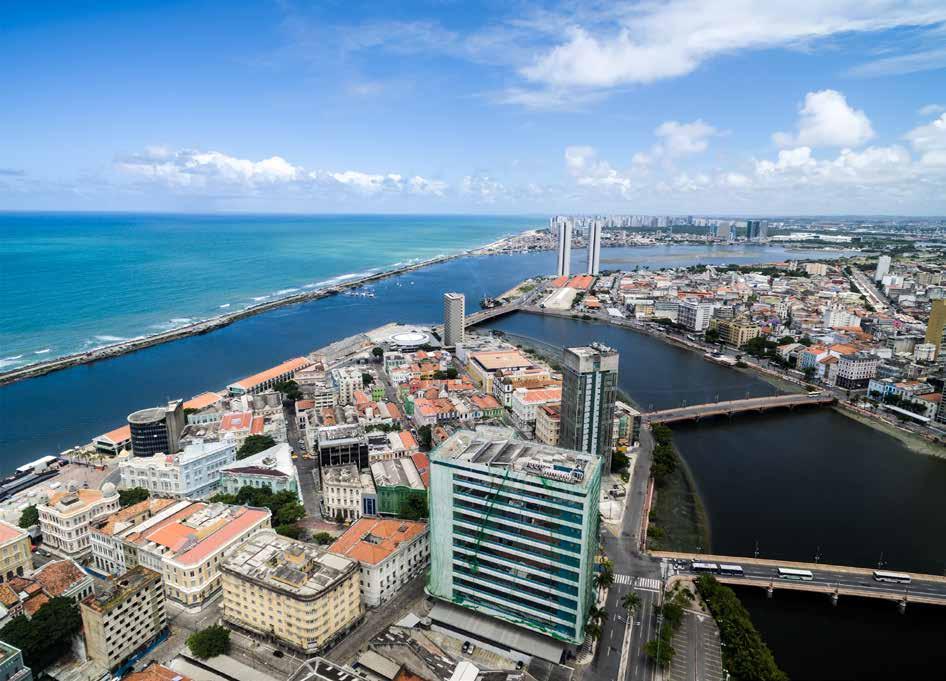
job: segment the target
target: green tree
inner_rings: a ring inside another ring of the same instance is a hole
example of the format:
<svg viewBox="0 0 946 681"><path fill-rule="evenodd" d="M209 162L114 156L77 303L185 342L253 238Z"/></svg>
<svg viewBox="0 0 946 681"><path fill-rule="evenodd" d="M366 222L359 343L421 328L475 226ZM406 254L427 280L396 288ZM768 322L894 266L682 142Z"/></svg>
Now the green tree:
<svg viewBox="0 0 946 681"><path fill-rule="evenodd" d="M644 647L645 654L653 660L663 669L669 668L675 652L669 641L655 639L646 643Z"/></svg>
<svg viewBox="0 0 946 681"><path fill-rule="evenodd" d="M275 439L268 435L250 435L245 439L243 444L238 450L236 454L236 460L244 459L266 450L276 445Z"/></svg>
<svg viewBox="0 0 946 681"><path fill-rule="evenodd" d="M345 520L343 512L340 510L338 510L335 515L334 521L338 524L342 524Z"/></svg>
<svg viewBox="0 0 946 681"><path fill-rule="evenodd" d="M303 506L297 502L279 505L275 514L275 519L279 525L289 525L296 522L305 516L305 510Z"/></svg>
<svg viewBox="0 0 946 681"><path fill-rule="evenodd" d="M119 502L121 507L124 507L136 504L146 500L149 498L149 491L140 487L133 488L119 491Z"/></svg>
<svg viewBox="0 0 946 681"><path fill-rule="evenodd" d="M715 343L719 341L720 335L718 329L707 329L704 333L704 337L705 341L711 343Z"/></svg>
<svg viewBox="0 0 946 681"><path fill-rule="evenodd" d="M224 654L229 650L230 640L230 631L222 625L213 625L197 632L187 638L186 643L193 655L199 659L205 659Z"/></svg>
<svg viewBox="0 0 946 681"><path fill-rule="evenodd" d="M39 519L38 515L38 511L35 505L29 505L22 512L18 523L20 528L27 529L37 524Z"/></svg>
<svg viewBox="0 0 946 681"><path fill-rule="evenodd" d="M335 538L330 533L322 531L317 533L312 536L312 541L317 544L322 545L327 545L333 543Z"/></svg>
<svg viewBox="0 0 946 681"><path fill-rule="evenodd" d="M601 636L602 630L601 626L596 622L589 621L585 627L585 634L594 640L598 640Z"/></svg>
<svg viewBox="0 0 946 681"><path fill-rule="evenodd" d="M630 614L634 613L640 605L641 601L640 597L635 591L630 591L625 593L621 600L622 607Z"/></svg>
<svg viewBox="0 0 946 681"><path fill-rule="evenodd" d="M384 355L384 349L379 346L377 346L372 349L372 353L373 357L380 361Z"/></svg>
<svg viewBox="0 0 946 681"><path fill-rule="evenodd" d="M370 373L364 372L361 375L362 379L363 387L367 387L371 385L374 381L374 377Z"/></svg>
<svg viewBox="0 0 946 681"><path fill-rule="evenodd" d="M401 516L406 519L411 520L419 520L428 517L429 512L427 498L419 495L411 495L407 500L404 505Z"/></svg>
<svg viewBox="0 0 946 681"><path fill-rule="evenodd" d="M221 503L231 505L237 504L237 499L235 494L218 493L210 498L208 502L215 503Z"/></svg>
<svg viewBox="0 0 946 681"><path fill-rule="evenodd" d="M23 653L25 665L30 666L38 678L42 671L55 662L67 651L71 648L71 638L82 629L82 621L77 604L69 597L55 597L40 607L31 620L22 615L14 618L0 630L0 639L20 649Z"/></svg>
<svg viewBox="0 0 946 681"><path fill-rule="evenodd" d="M277 533L286 537L297 540L302 538L304 534L304 529L295 524L285 524L281 525L278 525L274 528Z"/></svg>
<svg viewBox="0 0 946 681"><path fill-rule="evenodd" d="M276 384L274 387L275 390L283 394L286 399L295 400L301 399L302 393L296 381L292 380L287 380Z"/></svg>
<svg viewBox="0 0 946 681"><path fill-rule="evenodd" d="M432 447L432 433L431 426L425 425L417 429L418 441L421 448L425 450L430 450Z"/></svg>

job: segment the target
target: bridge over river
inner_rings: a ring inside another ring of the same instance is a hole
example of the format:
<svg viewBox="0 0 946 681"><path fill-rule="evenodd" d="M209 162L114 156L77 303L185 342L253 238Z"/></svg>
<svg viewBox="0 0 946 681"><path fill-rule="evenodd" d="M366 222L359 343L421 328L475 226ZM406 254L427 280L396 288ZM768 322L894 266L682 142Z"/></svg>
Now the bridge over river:
<svg viewBox="0 0 946 681"><path fill-rule="evenodd" d="M907 584L876 581L873 576L874 569L815 563L805 563L743 557L656 551L650 554L667 561L694 561L706 563L737 565L744 570L743 576L736 576L715 574L716 579L722 583L762 587L772 593L776 590L785 589L823 593L830 596L835 603L839 595L884 599L896 602L902 607L911 602L946 606L946 576L941 576L915 573L897 573L909 575L911 581ZM803 581L780 578L777 571L779 567L810 571L813 579ZM670 578L691 578L697 574L689 567L676 565Z"/></svg>
<svg viewBox="0 0 946 681"><path fill-rule="evenodd" d="M812 405L829 405L835 402L835 397L819 393L791 394L733 400L685 406L650 412L643 415L644 420L651 423L671 423L720 416L730 416L741 413L752 412L760 413L775 409Z"/></svg>

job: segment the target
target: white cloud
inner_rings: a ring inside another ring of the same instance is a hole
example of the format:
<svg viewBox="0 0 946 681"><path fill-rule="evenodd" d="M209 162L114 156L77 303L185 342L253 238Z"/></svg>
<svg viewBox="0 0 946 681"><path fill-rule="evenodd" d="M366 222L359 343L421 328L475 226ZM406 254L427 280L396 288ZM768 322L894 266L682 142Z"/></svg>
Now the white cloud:
<svg viewBox="0 0 946 681"><path fill-rule="evenodd" d="M791 46L844 33L878 31L903 26L930 27L946 21L946 5L940 0L836 0L832 2L799 2L795 0L769 0L763 3L746 0L670 0L666 2L626 3L603 5L584 15L579 9L571 19L558 17L548 22L554 27L566 24L558 45L542 53L519 71L526 79L542 87L565 88L609 88L626 84L645 83L688 74L708 59L737 51Z"/></svg>
<svg viewBox="0 0 946 681"><path fill-rule="evenodd" d="M817 147L821 146L858 147L875 136L868 116L861 110L855 109L848 104L844 95L834 90L822 90L806 94L804 105L800 108L797 134L778 132L773 135L773 141L779 146L804 146Z"/></svg>
<svg viewBox="0 0 946 681"><path fill-rule="evenodd" d="M946 49L940 48L878 59L852 68L847 73L854 76L865 77L872 77L897 75L941 69L946 65Z"/></svg>
<svg viewBox="0 0 946 681"><path fill-rule="evenodd" d="M715 128L698 119L691 123L680 123L676 121L668 121L661 124L655 131L655 135L662 139L660 146L663 152L671 157L675 157L702 152L708 148L708 139L717 133Z"/></svg>
<svg viewBox="0 0 946 681"><path fill-rule="evenodd" d="M930 104L920 108L917 113L921 116L929 116L937 114L946 111L946 107L938 104Z"/></svg>
<svg viewBox="0 0 946 681"><path fill-rule="evenodd" d="M494 203L506 195L506 187L500 182L485 174L478 174L464 177L461 183L461 191L465 194L469 195L479 202L484 203Z"/></svg>
<svg viewBox="0 0 946 681"><path fill-rule="evenodd" d="M568 171L576 180L579 186L603 188L616 191L625 194L632 189L632 183L630 177L615 170L608 162L598 159L595 149L589 146L570 146L565 148L565 160Z"/></svg>
<svg viewBox="0 0 946 681"><path fill-rule="evenodd" d="M292 164L278 155L258 161L238 158L217 151L171 150L165 147L147 147L144 153L120 160L115 164L118 170L127 175L162 184L176 190L205 191L227 190L254 193L270 189L284 188L296 191L314 190L351 192L362 195L372 195L386 193L443 196L449 186L444 182L417 176L406 178L398 173L376 174L352 170L339 171L309 170Z"/></svg>
<svg viewBox="0 0 946 681"><path fill-rule="evenodd" d="M921 154L920 162L927 166L941 166L946 167L946 112L928 124L915 128L909 132L905 136L915 150Z"/></svg>

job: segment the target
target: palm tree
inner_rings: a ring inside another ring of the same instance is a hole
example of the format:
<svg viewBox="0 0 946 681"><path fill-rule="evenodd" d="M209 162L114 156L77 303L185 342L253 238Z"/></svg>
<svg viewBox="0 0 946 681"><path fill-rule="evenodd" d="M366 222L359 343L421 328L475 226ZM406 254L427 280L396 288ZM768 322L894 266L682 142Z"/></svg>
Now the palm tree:
<svg viewBox="0 0 946 681"><path fill-rule="evenodd" d="M621 604L627 611L630 616L639 606L641 601L640 597L635 591L629 591L622 597Z"/></svg>
<svg viewBox="0 0 946 681"><path fill-rule="evenodd" d="M605 609L599 607L595 604L592 604L589 609L587 620L599 624L608 617Z"/></svg>
<svg viewBox="0 0 946 681"><path fill-rule="evenodd" d="M585 629L586 636L588 636L595 640L599 639L601 635L602 631L600 625L594 622L587 622Z"/></svg>

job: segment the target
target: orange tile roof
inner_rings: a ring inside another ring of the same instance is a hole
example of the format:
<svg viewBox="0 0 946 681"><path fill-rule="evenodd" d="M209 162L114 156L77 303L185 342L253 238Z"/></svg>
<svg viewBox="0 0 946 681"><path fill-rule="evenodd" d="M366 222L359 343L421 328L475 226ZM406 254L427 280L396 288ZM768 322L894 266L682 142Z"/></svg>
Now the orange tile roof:
<svg viewBox="0 0 946 681"><path fill-rule="evenodd" d="M219 429L223 431L236 430L248 430L252 423L253 414L249 411L244 412L234 412L225 414L222 418Z"/></svg>
<svg viewBox="0 0 946 681"><path fill-rule="evenodd" d="M102 499L103 495L100 490L86 489L80 489L74 492L64 490L56 493L51 496L46 505L52 507L59 503L62 499L71 494L76 494L82 505L72 506L67 511L72 512L78 511L89 505Z"/></svg>
<svg viewBox="0 0 946 681"><path fill-rule="evenodd" d="M182 564L198 564L211 554L226 545L245 532L255 524L261 521L270 515L269 510L242 507L236 510L237 516L230 519L224 524L202 540L192 548L175 557L176 561Z"/></svg>
<svg viewBox="0 0 946 681"><path fill-rule="evenodd" d="M217 393L208 391L194 397L183 403L183 409L202 409L219 401L222 397Z"/></svg>
<svg viewBox="0 0 946 681"><path fill-rule="evenodd" d="M263 432L265 424L265 418L262 416L258 416L253 418L250 432L255 435Z"/></svg>
<svg viewBox="0 0 946 681"><path fill-rule="evenodd" d="M360 519L353 525L328 548L332 552L342 554L366 564L376 565L390 556L401 543L410 541L427 530L427 523L395 519L365 518ZM371 542L363 541L369 534L376 539Z"/></svg>
<svg viewBox="0 0 946 681"><path fill-rule="evenodd" d="M548 388L544 389L539 389L527 390L525 395L517 395L521 401L526 403L543 402L560 401L562 394L562 388Z"/></svg>
<svg viewBox="0 0 946 681"><path fill-rule="evenodd" d="M98 440L108 440L117 445L118 444L130 440L130 425L127 424L103 434L93 439Z"/></svg>
<svg viewBox="0 0 946 681"><path fill-rule="evenodd" d="M39 593L34 596L26 600L23 604L24 613L31 617L44 605L49 602L50 598L44 593Z"/></svg>
<svg viewBox="0 0 946 681"><path fill-rule="evenodd" d="M402 431L398 434L403 446L406 449L416 449L418 445L413 435L410 431Z"/></svg>
<svg viewBox="0 0 946 681"><path fill-rule="evenodd" d="M305 410L313 408L315 404L314 400L310 400L297 400L295 404L297 410Z"/></svg>
<svg viewBox="0 0 946 681"><path fill-rule="evenodd" d="M501 406L497 400L491 395L473 395L470 399L478 408L488 410L497 409Z"/></svg>
<svg viewBox="0 0 946 681"><path fill-rule="evenodd" d="M158 543L162 543L152 537L159 534L162 529L180 522L207 505L199 502L190 505L163 519L159 522L145 530L145 533L137 532L130 533L127 537L128 541L137 542L141 538Z"/></svg>
<svg viewBox="0 0 946 681"><path fill-rule="evenodd" d="M7 584L0 584L0 601L8 610L19 603L19 598L16 592Z"/></svg>
<svg viewBox="0 0 946 681"><path fill-rule="evenodd" d="M411 455L411 458L420 476L425 487L429 488L430 478L429 469L430 465L428 456L422 452L417 452Z"/></svg>
<svg viewBox="0 0 946 681"><path fill-rule="evenodd" d="M61 596L69 587L89 576L70 560L60 560L48 563L33 574L33 579L40 584L46 593L54 597Z"/></svg>
<svg viewBox="0 0 946 681"><path fill-rule="evenodd" d="M176 499L164 498L150 498L122 509L108 517L104 524L97 528L96 531L108 535L112 535L115 531L116 526L120 523L125 522L147 511L150 511L149 517L159 512L172 504L176 503Z"/></svg>
<svg viewBox="0 0 946 681"><path fill-rule="evenodd" d="M555 279L551 282L551 286L558 288L562 288L568 280L568 276L560 276Z"/></svg>
<svg viewBox="0 0 946 681"><path fill-rule="evenodd" d="M27 535L27 531L0 520L0 544L21 538Z"/></svg>
<svg viewBox="0 0 946 681"><path fill-rule="evenodd" d="M594 277L589 275L580 275L572 278L568 283L568 288L588 290L594 281Z"/></svg>
<svg viewBox="0 0 946 681"><path fill-rule="evenodd" d="M124 677L125 681L195 681L190 677L183 675L156 662L153 663L140 672L136 672Z"/></svg>
<svg viewBox="0 0 946 681"><path fill-rule="evenodd" d="M297 371L311 364L307 358L299 357L284 362L270 369L263 371L240 380L233 384L245 390L249 390L254 388L260 384L284 374Z"/></svg>

